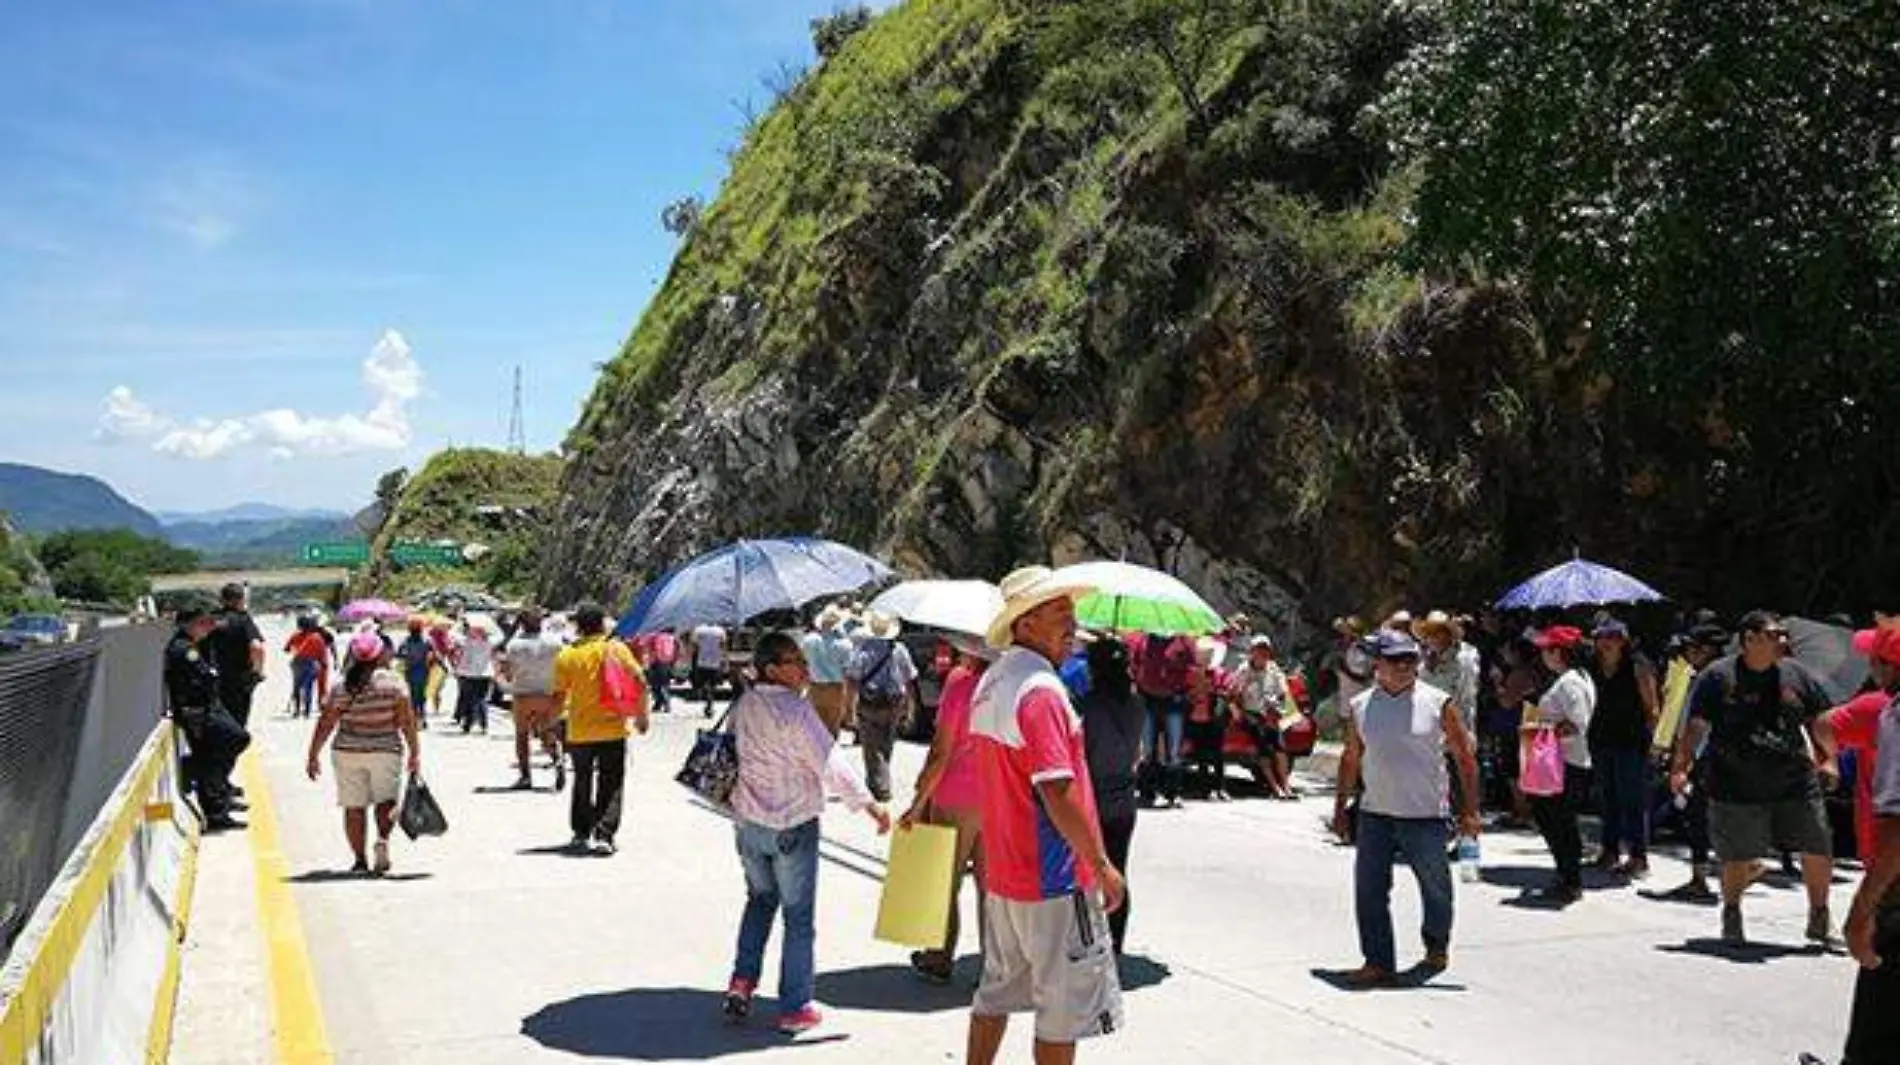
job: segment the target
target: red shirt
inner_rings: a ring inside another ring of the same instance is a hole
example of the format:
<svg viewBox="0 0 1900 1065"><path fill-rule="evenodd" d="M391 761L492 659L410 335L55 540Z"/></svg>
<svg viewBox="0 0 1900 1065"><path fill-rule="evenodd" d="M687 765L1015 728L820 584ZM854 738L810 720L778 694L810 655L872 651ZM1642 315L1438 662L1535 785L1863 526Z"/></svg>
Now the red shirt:
<svg viewBox="0 0 1900 1065"><path fill-rule="evenodd" d="M1877 849L1877 835L1873 805L1873 779L1881 715L1894 697L1888 693L1875 691L1862 694L1828 713L1827 718L1839 748L1857 750L1855 793L1855 824L1857 847L1862 863L1871 868Z"/></svg>
<svg viewBox="0 0 1900 1065"><path fill-rule="evenodd" d="M1088 824L1096 823L1096 806L1088 770L1080 720L1071 707L1064 689L1056 682L1052 685L1024 685L1014 709L1012 736L973 731L982 783L981 803L985 890L1014 901L1036 902L1094 889L1094 874L1077 857L1048 816L1035 785L1052 780L1071 780L1071 794L1078 797Z"/></svg>
<svg viewBox="0 0 1900 1065"><path fill-rule="evenodd" d="M1142 637L1132 650L1136 663L1136 686L1144 694L1160 697L1170 697L1184 694L1190 669L1196 664L1194 643L1185 637L1151 636Z"/></svg>

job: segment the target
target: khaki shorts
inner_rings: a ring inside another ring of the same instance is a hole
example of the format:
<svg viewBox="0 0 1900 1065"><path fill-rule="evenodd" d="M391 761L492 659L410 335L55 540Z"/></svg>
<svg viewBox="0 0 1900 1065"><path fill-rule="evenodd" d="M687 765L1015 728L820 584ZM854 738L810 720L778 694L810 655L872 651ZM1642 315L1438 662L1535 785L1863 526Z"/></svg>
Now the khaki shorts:
<svg viewBox="0 0 1900 1065"><path fill-rule="evenodd" d="M997 1016L1034 1011L1036 1038L1044 1043L1067 1044L1114 1031L1124 1023L1117 962L1105 916L1096 899L1078 894L1035 902L1024 902L993 896L984 897L983 976L971 1008L975 1016Z"/></svg>
<svg viewBox="0 0 1900 1065"><path fill-rule="evenodd" d="M397 752L333 751L333 762L339 807L354 809L396 802L400 788L403 755Z"/></svg>
<svg viewBox="0 0 1900 1065"><path fill-rule="evenodd" d="M1823 800L1817 797L1754 803L1733 803L1711 800L1709 807L1709 832L1712 845L1718 859L1725 862L1744 862L1773 857L1787 852L1827 856L1832 856L1832 837Z"/></svg>
<svg viewBox="0 0 1900 1065"><path fill-rule="evenodd" d="M551 730L560 717L562 705L551 693L518 693L514 695L511 708L517 731L537 735Z"/></svg>

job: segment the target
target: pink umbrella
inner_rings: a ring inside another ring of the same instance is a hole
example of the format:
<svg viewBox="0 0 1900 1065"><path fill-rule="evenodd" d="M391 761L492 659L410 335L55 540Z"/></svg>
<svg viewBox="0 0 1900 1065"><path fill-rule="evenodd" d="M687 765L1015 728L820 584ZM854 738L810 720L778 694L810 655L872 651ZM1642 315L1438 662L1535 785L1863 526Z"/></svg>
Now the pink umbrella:
<svg viewBox="0 0 1900 1065"><path fill-rule="evenodd" d="M397 621L405 620L410 612L404 607L383 599L359 599L346 604L337 614L339 621L354 622L367 619Z"/></svg>

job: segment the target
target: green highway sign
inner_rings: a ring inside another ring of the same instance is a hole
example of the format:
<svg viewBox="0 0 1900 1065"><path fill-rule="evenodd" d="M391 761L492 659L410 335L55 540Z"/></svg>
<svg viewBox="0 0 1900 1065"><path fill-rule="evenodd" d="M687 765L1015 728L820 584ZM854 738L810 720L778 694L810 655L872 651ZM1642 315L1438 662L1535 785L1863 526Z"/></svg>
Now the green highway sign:
<svg viewBox="0 0 1900 1065"><path fill-rule="evenodd" d="M399 543L390 547L388 554L391 561L404 566L442 566L453 567L462 566L465 562L461 546L454 544Z"/></svg>
<svg viewBox="0 0 1900 1065"><path fill-rule="evenodd" d="M354 566L367 564L370 556L368 544L356 541L308 543L302 546L300 559L306 564L320 566Z"/></svg>

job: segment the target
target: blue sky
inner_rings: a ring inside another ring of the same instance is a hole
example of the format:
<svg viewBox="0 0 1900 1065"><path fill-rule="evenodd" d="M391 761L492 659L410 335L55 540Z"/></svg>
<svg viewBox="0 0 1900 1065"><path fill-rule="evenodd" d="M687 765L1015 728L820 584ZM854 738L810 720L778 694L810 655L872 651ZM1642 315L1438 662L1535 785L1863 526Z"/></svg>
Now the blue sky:
<svg viewBox="0 0 1900 1065"><path fill-rule="evenodd" d="M102 476L135 501L155 509L210 508L249 499L290 505L352 507L366 500L378 474L449 444L503 444L513 367L523 366L527 439L535 450L554 447L571 424L601 362L615 352L664 275L675 245L657 221L662 206L683 194L713 195L741 121L734 100L767 98L759 78L780 61L810 62L808 19L833 9L831 0L196 0L6 4L0 24L0 458Z"/></svg>

